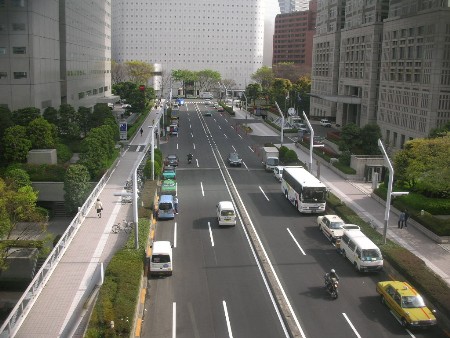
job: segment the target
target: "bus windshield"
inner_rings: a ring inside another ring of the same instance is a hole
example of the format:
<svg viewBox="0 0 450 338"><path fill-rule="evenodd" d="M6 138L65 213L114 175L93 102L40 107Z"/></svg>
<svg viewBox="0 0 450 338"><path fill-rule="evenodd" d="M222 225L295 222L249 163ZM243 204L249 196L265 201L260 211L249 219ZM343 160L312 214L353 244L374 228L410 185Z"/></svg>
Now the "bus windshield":
<svg viewBox="0 0 450 338"><path fill-rule="evenodd" d="M322 203L326 202L326 194L327 192L326 188L320 187L304 187L302 191L302 202L307 203Z"/></svg>

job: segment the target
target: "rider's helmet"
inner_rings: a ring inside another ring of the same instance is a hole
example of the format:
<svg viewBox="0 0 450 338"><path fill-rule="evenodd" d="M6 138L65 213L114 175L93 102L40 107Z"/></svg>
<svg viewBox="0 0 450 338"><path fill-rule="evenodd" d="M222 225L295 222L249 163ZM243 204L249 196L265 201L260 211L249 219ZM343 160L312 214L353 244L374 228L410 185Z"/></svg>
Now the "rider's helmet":
<svg viewBox="0 0 450 338"><path fill-rule="evenodd" d="M335 270L333 269L331 269L330 273L335 274Z"/></svg>

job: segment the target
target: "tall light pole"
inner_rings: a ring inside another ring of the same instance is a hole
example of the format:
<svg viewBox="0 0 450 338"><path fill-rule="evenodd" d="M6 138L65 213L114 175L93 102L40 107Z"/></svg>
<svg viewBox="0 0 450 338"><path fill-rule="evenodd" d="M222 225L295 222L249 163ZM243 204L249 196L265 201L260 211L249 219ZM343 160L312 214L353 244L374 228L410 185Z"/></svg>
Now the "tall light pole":
<svg viewBox="0 0 450 338"><path fill-rule="evenodd" d="M310 173L312 173L312 164L313 152L313 148L314 142L313 144L314 138L314 131L307 117L305 112L303 110L303 116L310 130L310 149L309 168L308 168Z"/></svg>
<svg viewBox="0 0 450 338"><path fill-rule="evenodd" d="M392 192L394 172L394 170L390 160L386 152L383 144L381 140L382 139L378 139L378 146L382 153L385 161L388 167L389 171L388 189L386 199L385 215L384 222L383 239L383 243L386 244L387 231L389 218L390 209L391 201L391 196L397 196L406 195L410 192Z"/></svg>
<svg viewBox="0 0 450 338"><path fill-rule="evenodd" d="M151 132L151 154L152 172L152 180L154 180L154 125L147 127L151 129L150 134Z"/></svg>
<svg viewBox="0 0 450 338"><path fill-rule="evenodd" d="M284 124L284 115L282 111L281 111L277 102L275 100L275 104L277 108L279 113L280 113L282 121L281 122L281 137L280 141L282 147L283 144Z"/></svg>

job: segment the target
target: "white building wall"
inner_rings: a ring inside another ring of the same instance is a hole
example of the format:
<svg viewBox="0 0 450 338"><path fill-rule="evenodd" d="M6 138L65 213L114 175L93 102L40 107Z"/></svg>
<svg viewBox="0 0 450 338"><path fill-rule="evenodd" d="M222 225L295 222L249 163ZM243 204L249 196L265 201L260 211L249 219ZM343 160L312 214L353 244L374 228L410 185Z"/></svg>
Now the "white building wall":
<svg viewBox="0 0 450 338"><path fill-rule="evenodd" d="M32 106L42 109L51 106L60 106L60 84L59 25L58 0L35 0L33 1L19 1L13 2L5 1L0 3L0 105L7 107L11 110Z"/></svg>
<svg viewBox="0 0 450 338"><path fill-rule="evenodd" d="M236 87L240 89L244 88L251 82L250 75L263 65L264 31L264 22L265 0L251 0L243 2L239 0L188 0L181 2L173 0L160 1L134 2L118 0L113 3L112 13L113 23L113 43L112 56L115 61L120 62L132 60L140 60L153 64L161 64L163 72L169 73L173 70L182 69L197 71L208 69L218 71L223 79L233 79L236 83Z"/></svg>
<svg viewBox="0 0 450 338"><path fill-rule="evenodd" d="M81 106L92 107L102 98L111 94L111 6L109 1L101 0L66 0L64 9L61 14L65 16L61 24L61 31L65 33L65 43L61 45L63 57L62 67L63 71L62 96L62 102L70 104L76 109Z"/></svg>

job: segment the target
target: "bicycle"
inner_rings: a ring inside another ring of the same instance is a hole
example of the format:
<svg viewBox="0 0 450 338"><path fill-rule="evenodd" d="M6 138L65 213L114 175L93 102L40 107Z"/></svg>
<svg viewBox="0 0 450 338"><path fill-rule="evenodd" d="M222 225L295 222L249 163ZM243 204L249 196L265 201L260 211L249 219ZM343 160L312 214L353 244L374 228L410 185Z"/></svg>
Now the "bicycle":
<svg viewBox="0 0 450 338"><path fill-rule="evenodd" d="M123 231L126 233L130 233L133 228L133 222L124 220L123 221L113 225L111 230L112 230L113 233L118 233L122 231Z"/></svg>

